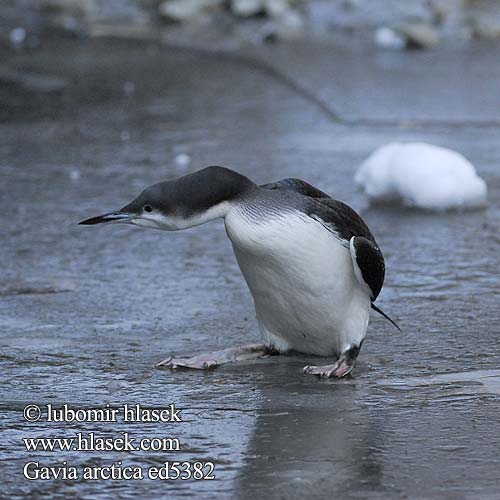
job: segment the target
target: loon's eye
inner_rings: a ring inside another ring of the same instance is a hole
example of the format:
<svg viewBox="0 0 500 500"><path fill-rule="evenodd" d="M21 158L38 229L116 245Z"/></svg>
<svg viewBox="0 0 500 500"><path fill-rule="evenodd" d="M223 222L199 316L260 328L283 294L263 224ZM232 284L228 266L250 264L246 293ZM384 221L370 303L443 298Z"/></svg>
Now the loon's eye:
<svg viewBox="0 0 500 500"><path fill-rule="evenodd" d="M153 211L152 207L149 205L145 205L143 208L144 211L149 213Z"/></svg>

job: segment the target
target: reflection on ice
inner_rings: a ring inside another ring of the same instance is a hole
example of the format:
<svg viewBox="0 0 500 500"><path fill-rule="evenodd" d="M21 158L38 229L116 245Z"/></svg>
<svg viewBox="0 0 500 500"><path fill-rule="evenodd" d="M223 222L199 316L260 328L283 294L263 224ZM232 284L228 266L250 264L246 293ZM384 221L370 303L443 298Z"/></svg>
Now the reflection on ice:
<svg viewBox="0 0 500 500"><path fill-rule="evenodd" d="M482 394L489 394L500 395L500 370L475 370L475 371L452 373L440 374L427 377L412 377L404 379L397 379L387 384L383 384L383 387L399 388L403 389L408 388L420 388L434 386L443 385L450 389L449 395L456 394L458 390L463 395Z"/></svg>

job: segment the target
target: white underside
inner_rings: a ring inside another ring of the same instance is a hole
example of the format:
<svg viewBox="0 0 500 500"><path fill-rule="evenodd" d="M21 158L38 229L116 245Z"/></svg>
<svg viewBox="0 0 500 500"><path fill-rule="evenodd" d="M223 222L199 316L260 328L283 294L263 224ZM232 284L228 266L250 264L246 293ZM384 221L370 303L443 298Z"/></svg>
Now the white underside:
<svg viewBox="0 0 500 500"><path fill-rule="evenodd" d="M253 296L258 323L265 342L282 352L290 350L325 356L340 353L361 342L365 336L368 324L371 301L366 288L357 280L349 248L342 245L338 239L319 222L299 212L290 212L283 216L273 215L259 221L246 217L240 208L236 206L229 210L225 219L226 231L232 243L239 266Z"/></svg>

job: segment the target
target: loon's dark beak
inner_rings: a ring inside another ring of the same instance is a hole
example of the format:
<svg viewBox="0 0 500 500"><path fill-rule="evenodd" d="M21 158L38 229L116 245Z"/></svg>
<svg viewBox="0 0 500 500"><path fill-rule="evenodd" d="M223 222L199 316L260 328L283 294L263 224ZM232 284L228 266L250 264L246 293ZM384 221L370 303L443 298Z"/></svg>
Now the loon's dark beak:
<svg viewBox="0 0 500 500"><path fill-rule="evenodd" d="M113 212L105 214L95 217L84 220L77 224L84 225L91 225L103 223L126 223L131 221L135 216L129 213L119 211L117 212Z"/></svg>

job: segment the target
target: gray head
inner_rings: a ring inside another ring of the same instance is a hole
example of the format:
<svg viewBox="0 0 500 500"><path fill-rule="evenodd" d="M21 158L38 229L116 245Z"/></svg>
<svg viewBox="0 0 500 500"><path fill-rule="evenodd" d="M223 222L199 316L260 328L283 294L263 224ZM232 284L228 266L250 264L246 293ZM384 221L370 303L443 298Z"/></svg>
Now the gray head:
<svg viewBox="0 0 500 500"><path fill-rule="evenodd" d="M119 210L88 219L78 223L86 225L105 223L128 223L144 227L168 230L182 229L203 223L219 217L223 217L229 208L231 202L235 201L256 186L248 178L232 170L217 166L211 166L175 180L161 182L148 187L133 201Z"/></svg>

